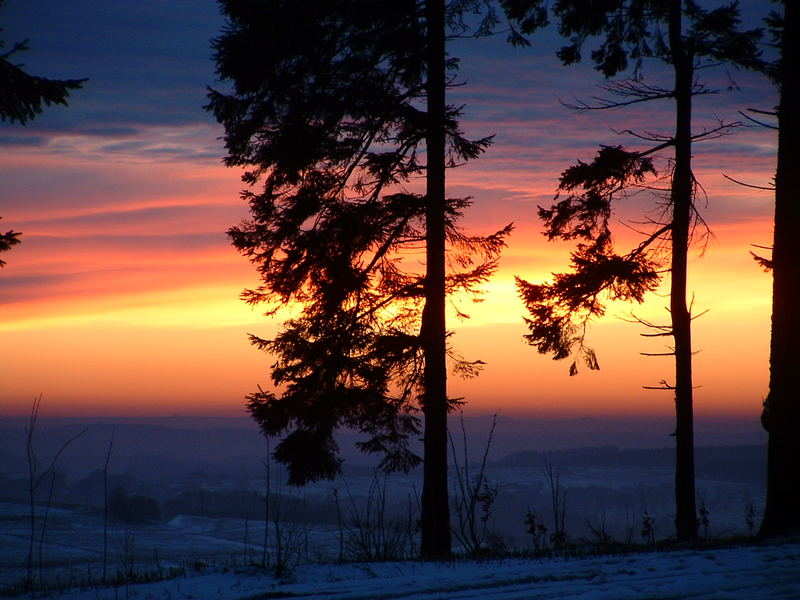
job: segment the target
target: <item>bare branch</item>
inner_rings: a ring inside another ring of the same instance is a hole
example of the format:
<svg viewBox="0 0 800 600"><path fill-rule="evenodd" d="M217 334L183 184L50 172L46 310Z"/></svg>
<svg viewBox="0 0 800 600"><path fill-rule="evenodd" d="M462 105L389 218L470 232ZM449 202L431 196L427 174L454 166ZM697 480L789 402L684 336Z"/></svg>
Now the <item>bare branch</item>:
<svg viewBox="0 0 800 600"><path fill-rule="evenodd" d="M584 101L576 99L576 104L570 104L559 99L559 102L565 107L571 110L584 111L614 109L632 105L652 100L671 97L673 93L668 93L661 95L654 95L650 97L637 98L625 101L613 101L596 96L592 96L592 100L597 100L598 104L594 105L589 104Z"/></svg>
<svg viewBox="0 0 800 600"><path fill-rule="evenodd" d="M651 245L654 241L658 240L661 236L672 229L672 225L671 223L661 227L661 228L651 234L632 251L628 255L629 258L633 258L640 254Z"/></svg>
<svg viewBox="0 0 800 600"><path fill-rule="evenodd" d="M651 86L635 80L624 80L598 86L612 97L626 98L622 100L616 100L600 96L592 96L591 99L597 103L592 104L574 97L576 104L569 104L559 99L560 103L567 108L580 111L613 109L659 99L666 99L674 97L674 91L655 86ZM707 88L701 84L695 83L692 90L692 95L699 95L712 94L717 92Z"/></svg>
<svg viewBox="0 0 800 600"><path fill-rule="evenodd" d="M672 331L670 330L671 331L666 331L658 333L640 333L639 335L642 337L665 337L672 336Z"/></svg>
<svg viewBox="0 0 800 600"><path fill-rule="evenodd" d="M749 108L747 109L753 113L760 114L774 116L778 115L777 111L767 111L759 109Z"/></svg>
<svg viewBox="0 0 800 600"><path fill-rule="evenodd" d="M755 189L767 191L774 191L776 186L760 186L746 183L731 177L723 173L723 177L739 185L750 188Z"/></svg>
<svg viewBox="0 0 800 600"><path fill-rule="evenodd" d="M652 390L657 390L666 391L675 390L675 386L668 384L666 380L661 380L658 386L641 386L645 389Z"/></svg>
<svg viewBox="0 0 800 600"><path fill-rule="evenodd" d="M668 136L645 131L641 133L633 132L635 131L629 129L621 130L617 130L612 128L612 132L618 135L626 134L644 141L655 142L666 142L670 145L674 145L674 139L672 136Z"/></svg>
<svg viewBox="0 0 800 600"><path fill-rule="evenodd" d="M716 139L731 134L730 130L743 126L743 124L738 121L727 123L720 121L720 124L716 127L712 129L706 129L702 132L691 136L691 141L702 141L712 139Z"/></svg>
<svg viewBox="0 0 800 600"><path fill-rule="evenodd" d="M674 140L670 140L647 150L638 153L639 157L649 155L674 145Z"/></svg>
<svg viewBox="0 0 800 600"><path fill-rule="evenodd" d="M672 325L658 325L644 319L633 314L631 314L631 319L621 319L627 322L640 324L648 328L656 330L659 333L643 333L639 336L648 337L662 337L672 335Z"/></svg>
<svg viewBox="0 0 800 600"><path fill-rule="evenodd" d="M740 115L741 115L748 120L762 127L775 130L778 130L778 126L756 119L742 111L738 111ZM749 107L748 111L758 114L761 114L777 118L777 112L773 111L766 111L750 108Z"/></svg>

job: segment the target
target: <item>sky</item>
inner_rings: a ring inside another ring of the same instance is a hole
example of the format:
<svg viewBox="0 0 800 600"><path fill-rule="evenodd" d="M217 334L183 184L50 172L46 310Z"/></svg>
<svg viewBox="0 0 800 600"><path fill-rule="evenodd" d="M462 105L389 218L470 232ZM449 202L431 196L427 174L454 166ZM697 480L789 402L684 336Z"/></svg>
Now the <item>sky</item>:
<svg viewBox="0 0 800 600"><path fill-rule="evenodd" d="M223 167L222 129L203 108L207 85L216 85L209 41L225 24L214 1L7 0L0 13L4 41L29 40L31 50L17 57L30 73L57 78L89 78L83 89L72 93L68 107L52 107L25 127L0 123L0 227L23 232L22 243L6 254L0 276L0 417L27 414L34 398L42 394L42 413L49 416L242 415L245 394L269 385L270 358L249 345L246 332L268 337L280 326L238 300L241 289L258 284L255 269L229 245L225 231L248 215L238 171ZM485 157L448 173L448 194L475 197L464 223L468 231L489 233L512 221L516 228L481 304L468 306L469 321L450 320L456 348L468 358L480 358L488 364L477 380L450 379L450 394L467 400L467 411L558 416L595 415L669 415L674 408L670 394L642 389L673 377L671 359L640 356L641 352L665 352L665 340L642 337L643 327L629 322L632 314L661 323L668 319L663 287L642 305L611 304L605 317L592 326L589 339L599 356L601 370L568 377L568 363L552 361L524 343L524 310L514 291L514 275L538 283L567 268L571 244L546 241L535 208L551 204L560 172L579 159L590 160L600 144L639 143L617 131L669 132L672 118L668 103L587 114L568 110L563 102L597 96L602 78L587 65L565 68L554 59L558 38L550 30L534 38L530 48L512 49L502 37L454 42L450 51L461 58L461 86L453 90L449 102L465 105L464 129L471 137L496 136ZM735 185L724 176L766 186L774 173L775 132L756 127L739 127L733 135L695 146L695 174L705 193L700 208L714 235L691 251L689 284L695 313L708 312L694 322L696 414L738 416L756 420L767 391L771 279L750 257L751 244L771 244L772 193ZM772 107L777 101L770 83L751 73L720 69L702 73L702 79L722 92L697 99L695 130L741 119L738 110ZM631 223L642 220L651 205L639 195L624 202L613 218L619 247L637 242ZM757 27L765 2L744 2L747 26Z"/></svg>

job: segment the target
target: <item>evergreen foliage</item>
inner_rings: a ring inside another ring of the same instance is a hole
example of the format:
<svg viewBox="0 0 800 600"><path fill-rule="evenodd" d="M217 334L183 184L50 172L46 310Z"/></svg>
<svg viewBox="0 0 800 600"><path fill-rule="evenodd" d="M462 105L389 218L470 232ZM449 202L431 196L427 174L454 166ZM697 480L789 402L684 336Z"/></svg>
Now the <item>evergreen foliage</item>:
<svg viewBox="0 0 800 600"><path fill-rule="evenodd" d="M67 105L67 98L71 90L80 89L86 79L55 80L29 74L24 70L23 66L13 63L12 58L15 54L29 49L26 41L14 43L10 50L4 51L6 43L0 39L0 121L13 123L17 122L24 125L43 111L44 106L55 104ZM21 233L11 230L0 234L0 252L9 250L21 241L19 237ZM0 260L0 267L6 265L5 261ZM0 0L0 10L5 1Z"/></svg>
<svg viewBox="0 0 800 600"><path fill-rule="evenodd" d="M283 435L273 457L287 465L292 484L335 476L341 464L333 434L338 427L350 427L366 434L360 449L380 455L386 470L407 470L421 461L407 446L410 438L418 435L425 358L420 330L427 295L425 271L418 265L425 247L428 200L417 181L426 171L426 140L432 123L426 111L426 17L423 4L412 0L379 4L368 0L260 1L221 1L229 25L213 43L218 75L229 91L210 90L208 107L225 127L226 165L244 168L243 181L250 186L242 195L250 204L251 217L229 231L234 246L257 267L262 283L241 295L249 304L265 306L268 316L289 305L296 310L273 339L251 335L252 344L276 358L270 375L277 391L259 390L248 397L248 409L266 435ZM447 198L443 220L448 248L446 294L474 293L492 273L510 226L489 236L467 236L457 223L471 202L469 198ZM449 167L480 156L491 139L469 140L459 129L460 108L447 106L439 126L444 133ZM460 372L471 372L480 366L450 354ZM452 58L447 63L451 84L458 64Z"/></svg>
<svg viewBox="0 0 800 600"><path fill-rule="evenodd" d="M67 98L71 90L80 89L86 80L82 79L57 80L29 74L25 72L22 66L13 63L10 59L15 54L29 49L26 41L14 43L11 49L0 54L0 121L18 122L23 125L43 112L44 107L56 104L67 106ZM5 43L0 40L0 51L5 47Z"/></svg>
<svg viewBox="0 0 800 600"><path fill-rule="evenodd" d="M629 185L643 182L648 175L656 175L651 158L624 150L621 146L603 146L591 163L579 162L562 173L558 190L568 192L568 197L560 200L549 209L539 208L539 215L545 225L545 236L549 239L584 240L571 255L572 272L555 274L552 284L532 284L517 277L518 289L531 316L525 319L530 331L524 338L542 353L552 354L556 360L578 354L590 369L600 369L595 351L584 344L587 323L592 318L602 316L606 310L599 297L604 293L612 299L642 301L646 292L655 288L659 282L658 264L644 246L635 248L624 256L614 251L609 220L612 214L612 203ZM570 375L578 373L577 360L570 365Z"/></svg>
<svg viewBox="0 0 800 600"><path fill-rule="evenodd" d="M696 80L696 71L723 63L758 69L762 64L756 44L761 35L760 29L740 30L739 8L735 1L710 10L693 0L613 0L585 3L556 0L552 7L561 34L569 41L557 54L565 65L581 61L584 47L591 44L590 59L606 79L628 72L631 78L603 85L609 97L600 99L593 105L582 102L572 107L581 110L603 110L670 98L675 104L675 130L669 134L626 132L655 146L635 152L619 146L602 146L592 164L579 163L563 172L558 190L574 193L547 210L540 210L548 239L583 239L572 256L572 272L554 275L554 282L537 285L518 279L519 291L530 313L528 342L559 360L577 354L591 370L600 367L594 351L585 345L587 321L604 314L604 299L642 301L645 293L656 288L665 269L670 273L670 325L658 325L640 321L656 330L654 336L673 336L674 345L666 355L675 356L675 382L654 388L675 391L676 408L676 526L678 539L691 539L698 535L694 486L691 315L686 296L688 249L696 225L704 226L694 202L698 187L691 168L693 142L726 134L734 124L720 123L718 127L697 133L692 131L692 97L714 92ZM629 190L645 186L654 191L660 215L649 219L652 229L638 246L625 254L615 253L608 223L615 205ZM656 174L651 156L667 148L675 149L665 168L668 193L660 196L651 181ZM672 81L664 86L645 83L645 61L655 60L671 68ZM539 14L545 4L539 0L513 0L512 4L523 33L529 33L523 18ZM570 375L577 373L577 360L570 365Z"/></svg>
<svg viewBox="0 0 800 600"><path fill-rule="evenodd" d="M7 44L0 39L0 121L19 122L22 126L42 112L44 107L54 104L67 105L67 98L71 90L80 89L87 79L75 79L57 80L29 74L24 70L24 66L12 62L14 55L29 49L27 40L14 43L9 50L5 50ZM0 0L0 10L5 1Z"/></svg>

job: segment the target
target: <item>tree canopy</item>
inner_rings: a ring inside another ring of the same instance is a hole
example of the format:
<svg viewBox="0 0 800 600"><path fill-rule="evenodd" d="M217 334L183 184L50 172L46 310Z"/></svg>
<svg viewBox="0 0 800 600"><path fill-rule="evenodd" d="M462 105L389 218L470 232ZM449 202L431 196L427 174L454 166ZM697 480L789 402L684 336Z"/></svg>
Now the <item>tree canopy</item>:
<svg viewBox="0 0 800 600"><path fill-rule="evenodd" d="M654 331L646 335L673 337L674 345L658 355L675 357L675 379L651 388L674 391L676 411L676 529L679 540L694 539L697 529L693 449L693 399L691 322L695 318L687 301L688 249L697 225L705 226L694 201L700 187L692 171L692 149L694 142L726 134L736 124L721 122L715 128L693 131L692 98L713 92L696 78L697 71L724 63L754 69L762 65L756 43L762 34L760 29L742 30L736 1L710 10L694 0L613 0L587 4L557 0L552 7L561 33L569 42L557 54L566 65L580 61L585 45L593 45L589 58L606 79L628 72L629 78L602 86L608 95L593 104L579 102L574 108L581 110L603 110L668 99L674 103L674 129L671 133L625 132L654 146L634 152L619 146L603 146L590 164L581 162L563 172L558 189L570 195L540 212L549 239L582 239L572 257L572 272L554 275L553 283L533 284L518 278L519 291L530 313L528 342L560 360L577 352L591 370L600 368L595 352L585 344L587 321L605 313L604 298L642 301L645 293L658 287L662 272L670 272L669 324L657 324L638 319ZM652 156L670 147L675 152L665 161L666 185L644 185L654 193L658 213L648 218L650 229L641 243L626 254L614 252L609 221L615 203L633 188L641 187L646 178L656 175ZM670 82L660 85L646 81L645 61L655 60L669 67ZM520 18L541 9L541 1L514 2ZM577 360L570 365L570 374L577 373Z"/></svg>
<svg viewBox="0 0 800 600"><path fill-rule="evenodd" d="M605 313L604 299L642 301L645 293L657 287L667 266L664 243L671 243L673 224L670 214L676 197L674 169L684 167L668 158L660 176L654 162L665 150L724 135L736 123L727 123L692 133L690 110L684 133L623 132L654 145L633 151L621 145L603 145L589 164L582 161L562 172L554 205L538 210L548 239L583 240L572 255L572 272L554 275L553 284L533 284L518 278L518 287L532 318L526 320L531 331L526 339L541 351L562 359L572 355L582 359L589 368L599 367L595 352L584 343L587 322ZM677 74L671 85L656 84L646 79L646 61L655 60L682 71L686 98L715 92L694 78L693 73L721 62L751 68L762 66L756 45L761 29L741 30L736 2L708 10L695 1L661 0L621 0L585 5L559 0L552 7L561 34L569 41L556 53L567 66L582 60L585 46L592 45L588 58L606 79L628 73L628 78L601 85L606 97L595 98L592 104L579 101L569 107L578 110L603 110L622 107L648 101L675 100L679 94ZM654 193L658 205L665 208L637 247L621 254L615 253L609 221L616 205L635 189L649 189ZM526 34L539 24L544 3L536 0L509 0L510 9ZM703 225L692 199L697 188L688 162L678 180L688 203L690 219ZM666 177L667 196L657 190L655 182ZM577 361L570 365L570 373L577 373Z"/></svg>
<svg viewBox="0 0 800 600"><path fill-rule="evenodd" d="M218 75L229 91L211 90L209 108L225 127L226 165L243 168L251 217L229 231L234 246L257 266L262 285L242 293L248 303L265 306L270 316L287 304L298 308L272 340L252 335L251 342L277 359L270 374L277 391L259 390L248 397L248 409L267 435L284 435L273 455L289 467L290 481L297 483L335 475L341 466L333 431L348 426L367 434L360 448L381 455L386 469L408 469L421 460L408 449L408 438L419 433L419 407L424 359L419 331L425 298L425 272L419 266L425 246L427 198L418 181L427 168L425 142L430 125L426 107L426 15L420 2L375 3L368 0L293 2L227 1L220 3L229 23L214 43ZM469 236L458 227L458 220L471 201L467 197L446 199L445 230L449 251L446 293L473 292L492 272L509 227L488 236ZM459 128L460 108L447 105L442 124L450 167L480 155L491 139L468 140ZM452 355L460 372L471 373L479 366ZM447 60L451 79L455 74L457 61Z"/></svg>

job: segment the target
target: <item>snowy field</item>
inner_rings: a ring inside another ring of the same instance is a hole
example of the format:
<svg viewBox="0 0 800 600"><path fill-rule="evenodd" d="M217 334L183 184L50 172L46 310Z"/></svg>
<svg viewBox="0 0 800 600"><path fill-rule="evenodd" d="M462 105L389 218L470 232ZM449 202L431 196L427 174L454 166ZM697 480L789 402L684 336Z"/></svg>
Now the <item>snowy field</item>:
<svg viewBox="0 0 800 600"><path fill-rule="evenodd" d="M213 599L248 600L275 598L343 600L418 599L464 600L473 599L511 600L668 599L720 600L791 600L800 598L800 543L789 543L781 545L744 547L730 549L660 552L579 559L517 559L437 563L399 562L301 566L283 581L248 569L228 569L202 574L198 573L163 582L70 592L55 596L64 600L98 600L128 598L209 600Z"/></svg>
<svg viewBox="0 0 800 600"><path fill-rule="evenodd" d="M102 574L104 545L108 574L135 572L149 573L201 564L217 567L239 567L262 561L266 532L269 562L273 562L278 541L289 565L357 558L360 554L358 520L363 520L367 510L387 512L381 535L398 538L390 557L416 556L418 542L416 528L419 480L400 474L378 481L386 499L367 499L376 479L367 473L333 481L316 483L299 490L274 483L268 532L263 515L264 488L256 487L259 482L205 481L201 487L195 479L179 490L197 499L205 492L227 490L235 501L255 500L239 511L248 518L191 514L166 515L159 522L131 524L110 521L104 543L102 506L85 502L55 504L47 512L41 502L37 509L37 532L34 554L34 563L44 565L43 579L53 581L75 581L96 579ZM641 532L645 512L652 520L655 540L671 536L673 516L672 475L670 468L598 467L568 467L557 470L566 503L566 532L570 543L596 544L598 530L605 531L612 540L628 544L644 544ZM525 525L526 510L532 510L549 529L544 545L553 529L550 490L541 468L495 468L487 474L488 481L499 490L491 509L488 527L507 550L530 550L534 547ZM764 496L759 484L701 479L697 487L709 514L708 538L716 539L748 535L745 510L750 497L759 500ZM29 507L24 502L0 501L0 585L23 580L30 536ZM762 506L753 502L757 525ZM46 517L46 535L41 538L41 527ZM456 486L451 490L453 499L459 498Z"/></svg>
<svg viewBox="0 0 800 600"><path fill-rule="evenodd" d="M479 502L476 517L487 516L481 545L519 556L532 555L535 547L552 550L555 521L552 499L555 485L563 508L565 535L571 554L588 553L593 558L536 558L436 563L398 562L418 555L418 513L421 472L378 477L371 466L347 463L343 477L298 489L285 486L286 473L264 461L264 443L257 432L132 426L117 429L107 483L101 470L113 430L94 426L68 449L58 466L43 479L36 495L36 526L30 571L39 597L84 599L337 598L363 599L538 598L683 598L800 599L800 539L779 545L710 549L716 540L748 539L760 523L764 494L764 444L699 447L697 454L697 498L706 520L700 531L707 549L610 555L609 548L639 548L671 538L674 518L672 450L657 447L592 447L536 452L526 450L528 435L497 436L497 461L487 463L484 482L496 493L485 516ZM25 581L31 537L25 445L18 428L0 431L0 595L13 596ZM110 508L117 492L157 507L159 516L136 520L103 516L107 486ZM465 555L456 511L463 492L457 474L472 482L481 469L471 455L469 475L463 471L463 453L461 462L451 465L451 502L455 552ZM36 443L40 462L46 465L77 426L43 430ZM531 514L549 530L537 538L529 533L526 518ZM276 563L286 566L282 579L274 577ZM649 543L642 529L646 521L651 526ZM551 464L555 483L547 477L545 466ZM390 560L357 562L380 556ZM118 584L97 587L101 580Z"/></svg>

